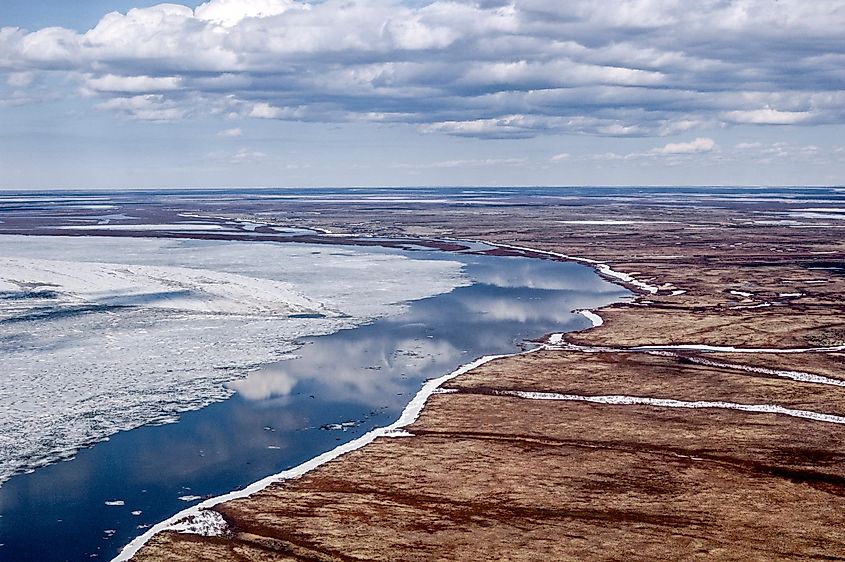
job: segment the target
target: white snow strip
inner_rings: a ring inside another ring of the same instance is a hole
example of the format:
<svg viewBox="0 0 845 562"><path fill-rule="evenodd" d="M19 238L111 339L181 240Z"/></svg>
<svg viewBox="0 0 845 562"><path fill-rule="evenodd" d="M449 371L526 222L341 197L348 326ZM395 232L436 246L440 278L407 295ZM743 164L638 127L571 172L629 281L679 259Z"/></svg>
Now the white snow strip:
<svg viewBox="0 0 845 562"><path fill-rule="evenodd" d="M595 220L584 219L586 220L559 220L554 222L561 224L578 225L622 225L645 224L654 224L650 221L630 220L597 219ZM664 221L658 221L662 224Z"/></svg>
<svg viewBox="0 0 845 562"><path fill-rule="evenodd" d="M682 295L687 293L687 291L685 290L673 290L671 294L671 296L677 296Z"/></svg>
<svg viewBox="0 0 845 562"><path fill-rule="evenodd" d="M700 344L680 344L678 345L651 345L639 346L628 348L608 349L608 351L687 351L717 352L736 353L770 353L781 354L804 353L815 353L838 352L845 351L845 345L809 348L739 348L731 346L715 346Z"/></svg>
<svg viewBox="0 0 845 562"><path fill-rule="evenodd" d="M178 528L182 521L198 516L201 512L221 503L249 496L275 483L298 477L349 452L359 449L372 442L377 438L393 434L416 421L429 397L444 383L473 369L497 359L533 352L541 348L536 348L527 352L513 354L485 356L465 365L446 375L427 381L403 411L399 419L389 426L374 429L360 437L324 453L296 467L262 479L240 490L206 500L179 513L157 524L128 544L112 562L121 562L129 560L152 537L162 531Z"/></svg>
<svg viewBox="0 0 845 562"><path fill-rule="evenodd" d="M668 399L619 395L589 396L539 392L517 391L499 391L498 394L506 395L535 400L548 400L582 402L612 405L643 405L659 407L698 409L728 409L748 412L780 414L804 419L845 425L845 417L804 410L787 408L777 405L763 404L759 405L734 403L721 401L685 401L673 399Z"/></svg>
<svg viewBox="0 0 845 562"><path fill-rule="evenodd" d="M579 313L591 321L593 327L597 327L603 325L603 319L597 314L591 311L587 310L580 310Z"/></svg>
<svg viewBox="0 0 845 562"><path fill-rule="evenodd" d="M397 429L391 431L385 432L384 437L396 438L403 437L412 437L415 435L407 430L401 429Z"/></svg>
<svg viewBox="0 0 845 562"><path fill-rule="evenodd" d="M746 297L751 297L752 293L741 291L732 290L731 289L730 294L737 296Z"/></svg>
<svg viewBox="0 0 845 562"><path fill-rule="evenodd" d="M732 309L753 309L770 307L774 303L767 302L763 302L765 303L761 303L753 305L740 305L729 307Z"/></svg>
<svg viewBox="0 0 845 562"><path fill-rule="evenodd" d="M738 370L754 373L764 374L793 380L803 382L828 385L832 386L845 387L845 380L841 380L799 371L781 370L720 362L707 359L691 357L684 358L693 363L708 366Z"/></svg>
<svg viewBox="0 0 845 562"><path fill-rule="evenodd" d="M715 346L700 344L652 345L629 347L586 346L563 342L563 334L552 334L544 345L545 349L573 351L588 353L610 353L643 352L659 354L664 352L689 351L731 353L762 353L783 354L806 353L832 353L845 351L845 345L808 348L740 348L729 346Z"/></svg>
<svg viewBox="0 0 845 562"><path fill-rule="evenodd" d="M799 297L803 296L803 293L798 292L796 293L779 293L780 298L781 297Z"/></svg>

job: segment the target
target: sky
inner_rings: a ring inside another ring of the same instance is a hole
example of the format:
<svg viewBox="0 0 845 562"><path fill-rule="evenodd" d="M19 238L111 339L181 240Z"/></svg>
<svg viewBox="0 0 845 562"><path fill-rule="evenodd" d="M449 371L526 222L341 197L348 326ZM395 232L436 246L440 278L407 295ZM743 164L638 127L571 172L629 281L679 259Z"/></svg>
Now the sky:
<svg viewBox="0 0 845 562"><path fill-rule="evenodd" d="M845 176L845 0L511 0L220 0L161 4L144 0L0 0L0 189L100 189L206 187L625 185L844 185Z"/></svg>

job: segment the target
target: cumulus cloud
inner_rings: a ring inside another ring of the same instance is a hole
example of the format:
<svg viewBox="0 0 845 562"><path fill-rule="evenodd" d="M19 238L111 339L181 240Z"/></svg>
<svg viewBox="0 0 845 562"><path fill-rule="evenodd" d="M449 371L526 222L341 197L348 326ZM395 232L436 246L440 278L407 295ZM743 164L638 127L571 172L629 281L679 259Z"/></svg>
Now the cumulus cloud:
<svg viewBox="0 0 845 562"><path fill-rule="evenodd" d="M796 124L810 120L813 116L813 113L809 111L784 111L767 108L762 109L750 110L736 110L723 113L725 118L728 122L758 124L781 125L789 125Z"/></svg>
<svg viewBox="0 0 845 562"><path fill-rule="evenodd" d="M84 33L56 27L32 31L0 28L0 71L7 71L6 84L27 87L23 77L39 72L68 74L79 81L81 94L102 97L97 106L137 119L161 120L184 119L201 113L298 121L403 123L430 133L486 138L525 138L543 134L573 133L612 136L663 136L723 125L807 125L845 122L843 78L845 11L842 0L704 0L693 4L676 0L550 1L380 0L209 0L194 9L172 3L106 14L94 28Z"/></svg>
<svg viewBox="0 0 845 562"><path fill-rule="evenodd" d="M204 157L208 160L218 163L238 165L239 164L249 164L259 162L268 158L268 154L248 147L243 147L234 152L226 151L214 151L209 153Z"/></svg>
<svg viewBox="0 0 845 562"><path fill-rule="evenodd" d="M689 142L673 143L666 144L664 147L652 150L654 153L663 154L692 154L712 152L718 148L713 139L701 137Z"/></svg>
<svg viewBox="0 0 845 562"><path fill-rule="evenodd" d="M222 137L230 137L228 138L238 137L242 136L242 128L231 128L224 130L220 131L217 136Z"/></svg>

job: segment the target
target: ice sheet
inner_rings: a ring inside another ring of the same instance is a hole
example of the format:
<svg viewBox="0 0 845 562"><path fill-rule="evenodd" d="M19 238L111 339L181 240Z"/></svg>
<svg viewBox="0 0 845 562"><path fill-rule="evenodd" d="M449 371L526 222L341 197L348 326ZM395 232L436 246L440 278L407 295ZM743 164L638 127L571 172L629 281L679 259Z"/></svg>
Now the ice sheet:
<svg viewBox="0 0 845 562"><path fill-rule="evenodd" d="M438 294L468 283L458 262L414 259L398 253L312 245L130 238L0 237L0 419L0 483L17 473L72 457L78 449L106 438L113 433L152 423L173 422L178 414L226 398L234 391L223 384L240 378L258 365L285 358L300 337L329 333L403 311L403 302Z"/></svg>

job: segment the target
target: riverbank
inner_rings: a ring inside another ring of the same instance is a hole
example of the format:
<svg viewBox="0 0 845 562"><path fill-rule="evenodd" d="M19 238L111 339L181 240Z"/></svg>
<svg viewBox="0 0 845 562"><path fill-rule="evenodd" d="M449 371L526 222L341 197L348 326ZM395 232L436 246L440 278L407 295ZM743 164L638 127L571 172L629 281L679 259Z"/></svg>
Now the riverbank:
<svg viewBox="0 0 845 562"><path fill-rule="evenodd" d="M417 421L404 429L410 436L378 440L301 477L215 509L227 524L224 536L202 538L190 534L162 533L135 557L139 560L348 560L491 559L507 553L510 559L660 558L777 559L835 558L845 551L845 454L843 374L845 336L841 300L845 284L835 265L845 258L843 243L832 229L750 225L746 213L736 209L663 204L659 212L673 221L653 222L648 204L620 203L582 207L472 209L472 222L459 214L405 218L348 209L321 217L321 226L338 231L347 220L380 233L438 233L593 259L656 289L634 302L599 310L602 326L569 335L539 353L493 361L445 384L445 392L433 395ZM779 209L756 209L760 219ZM621 217L637 226L611 224Z"/></svg>

